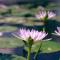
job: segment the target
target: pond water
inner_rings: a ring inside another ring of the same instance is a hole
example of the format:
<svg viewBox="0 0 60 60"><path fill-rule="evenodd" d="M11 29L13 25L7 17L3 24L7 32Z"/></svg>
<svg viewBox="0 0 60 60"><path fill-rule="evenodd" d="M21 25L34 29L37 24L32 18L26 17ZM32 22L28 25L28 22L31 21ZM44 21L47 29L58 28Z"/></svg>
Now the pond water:
<svg viewBox="0 0 60 60"><path fill-rule="evenodd" d="M60 56L60 51L56 52L48 53L39 53L39 56L38 54L37 60L59 60ZM22 46L21 48L19 48L15 49L15 54L19 56L24 56L26 58L27 57L27 53L23 48ZM34 58L34 53L31 53L31 60L35 60L34 59L33 56ZM23 55L23 53L24 53L24 54Z"/></svg>
<svg viewBox="0 0 60 60"><path fill-rule="evenodd" d="M54 52L52 53L43 53L39 54L38 58L36 59L39 60L59 60L60 58L60 52ZM0 60L13 60L13 56L10 54L1 54L0 52ZM31 60L35 60L33 58L33 55L31 55ZM22 56L18 54L17 54L17 56ZM25 57L26 59L26 55L25 53ZM20 53L20 52L19 51L19 53Z"/></svg>

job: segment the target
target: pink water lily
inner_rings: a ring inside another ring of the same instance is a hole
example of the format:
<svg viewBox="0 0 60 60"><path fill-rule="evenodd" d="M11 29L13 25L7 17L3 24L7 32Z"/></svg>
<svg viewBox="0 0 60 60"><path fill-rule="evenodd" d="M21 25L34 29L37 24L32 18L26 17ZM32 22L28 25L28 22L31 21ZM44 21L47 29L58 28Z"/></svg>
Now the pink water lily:
<svg viewBox="0 0 60 60"><path fill-rule="evenodd" d="M56 14L50 11L48 11L48 19L52 18L56 16Z"/></svg>
<svg viewBox="0 0 60 60"><path fill-rule="evenodd" d="M40 13L36 14L36 18L39 19L43 20L44 19L45 19L46 15L48 19L50 19L56 16L56 14L51 11L46 11L48 12L44 11L40 11L38 12Z"/></svg>
<svg viewBox="0 0 60 60"><path fill-rule="evenodd" d="M29 33L30 35L30 30L28 30L21 28L23 29L20 29L17 31L13 33L13 35L22 40L26 40L24 41L28 40L29 36L30 37Z"/></svg>
<svg viewBox="0 0 60 60"><path fill-rule="evenodd" d="M46 16L46 11L39 11L37 15L36 13L36 18L39 19L44 19Z"/></svg>
<svg viewBox="0 0 60 60"><path fill-rule="evenodd" d="M35 41L41 40L47 36L47 34L45 32L41 31L40 32L35 30L31 30L30 34L31 38Z"/></svg>
<svg viewBox="0 0 60 60"><path fill-rule="evenodd" d="M42 31L39 32L39 31L32 29L33 30L25 29L21 28L23 29L19 29L17 32L13 33L14 36L20 39L25 41L25 45L26 44L28 48L27 52L28 52L27 56L27 60L30 60L31 49L33 44L35 43L33 42L40 41L47 36L46 32ZM39 50L39 49L38 48L38 50Z"/></svg>
<svg viewBox="0 0 60 60"><path fill-rule="evenodd" d="M29 41L28 40L30 37L33 41L37 41L41 40L47 36L46 32L42 31L39 32L39 31L32 29L31 31L28 29L19 29L19 31L14 34L13 35L25 41Z"/></svg>
<svg viewBox="0 0 60 60"><path fill-rule="evenodd" d="M56 29L54 34L60 36L60 27L57 27L57 31Z"/></svg>

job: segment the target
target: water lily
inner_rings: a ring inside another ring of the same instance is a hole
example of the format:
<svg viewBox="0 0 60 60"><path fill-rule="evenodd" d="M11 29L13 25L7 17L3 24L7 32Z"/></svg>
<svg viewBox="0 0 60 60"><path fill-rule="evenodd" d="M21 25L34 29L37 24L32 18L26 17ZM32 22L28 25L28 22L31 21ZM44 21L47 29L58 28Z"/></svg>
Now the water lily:
<svg viewBox="0 0 60 60"><path fill-rule="evenodd" d="M25 41L27 43L25 43L28 47L28 49L27 60L31 60L30 57L31 49L34 42L39 41L46 37L47 35L48 34L44 31L39 31L32 29L33 30L25 29L21 28L23 29L19 29L17 32L13 33L13 35L20 39Z"/></svg>
<svg viewBox="0 0 60 60"><path fill-rule="evenodd" d="M47 36L47 35L44 31L40 31L40 32L35 30L31 30L30 35L30 36L34 41L38 41L41 40Z"/></svg>
<svg viewBox="0 0 60 60"><path fill-rule="evenodd" d="M56 14L50 11L48 11L48 19L52 18L56 16Z"/></svg>
<svg viewBox="0 0 60 60"><path fill-rule="evenodd" d="M29 33L30 35L30 30L22 29L20 29L19 32L17 32L19 36L22 40L28 40L29 36L30 37Z"/></svg>
<svg viewBox="0 0 60 60"><path fill-rule="evenodd" d="M54 35L56 35L60 36L60 27L57 27L57 31L56 29Z"/></svg>
<svg viewBox="0 0 60 60"><path fill-rule="evenodd" d="M36 18L39 19L44 20L46 17L47 15L47 19L50 19L56 16L56 14L51 11L46 11L48 12L44 11L40 11L38 12L40 13L36 14Z"/></svg>
<svg viewBox="0 0 60 60"><path fill-rule="evenodd" d="M36 18L39 19L43 20L46 16L46 11L39 11L37 15L36 13Z"/></svg>
<svg viewBox="0 0 60 60"><path fill-rule="evenodd" d="M20 30L13 34L13 35L17 37L22 40L27 41L28 41L29 38L31 38L34 42L37 41L41 40L47 36L46 32L42 31L38 31L33 29L31 31L28 29L18 29Z"/></svg>

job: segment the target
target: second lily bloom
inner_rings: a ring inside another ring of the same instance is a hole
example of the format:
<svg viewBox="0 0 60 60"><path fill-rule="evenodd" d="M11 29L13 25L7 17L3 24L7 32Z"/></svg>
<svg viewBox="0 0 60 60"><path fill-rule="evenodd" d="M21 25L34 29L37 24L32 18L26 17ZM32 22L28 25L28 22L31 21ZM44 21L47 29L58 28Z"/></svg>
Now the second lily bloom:
<svg viewBox="0 0 60 60"><path fill-rule="evenodd" d="M38 19L44 20L45 18L50 19L56 16L56 14L51 11L47 11L43 10L45 11L40 11L34 16Z"/></svg>

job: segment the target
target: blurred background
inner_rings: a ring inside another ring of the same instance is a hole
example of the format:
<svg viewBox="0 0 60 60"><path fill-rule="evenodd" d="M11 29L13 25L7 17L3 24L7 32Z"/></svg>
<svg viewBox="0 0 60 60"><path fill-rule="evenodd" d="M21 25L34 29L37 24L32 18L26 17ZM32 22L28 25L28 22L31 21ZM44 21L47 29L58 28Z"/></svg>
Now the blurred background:
<svg viewBox="0 0 60 60"><path fill-rule="evenodd" d="M54 32L55 29L56 31L56 27L59 26L60 26L60 0L0 0L0 32L1 32L5 35L1 36L0 37L0 60L20 60L20 56L21 54L22 56L23 50L19 50L23 48L20 46L23 46L24 45L22 41L12 36L12 33L18 29L23 27L26 28L40 30L38 31L42 30L43 24L44 23L37 19L36 18L35 16L38 11L43 9L53 11L56 15L56 17L52 18L54 19L48 20L47 27L47 29L48 27L47 32L48 30L52 32L50 33ZM53 37L52 41L48 41L43 43L42 52L44 53L40 56L42 57L41 60L50 60L48 59L53 60L59 60L60 56L60 37L58 37L53 35L49 37L51 38ZM37 47L37 46L32 50L35 51L36 51ZM25 60L23 59L21 59L21 60ZM26 54L25 51L24 53ZM5 49L2 49L3 48ZM13 58L14 57L16 58Z"/></svg>

